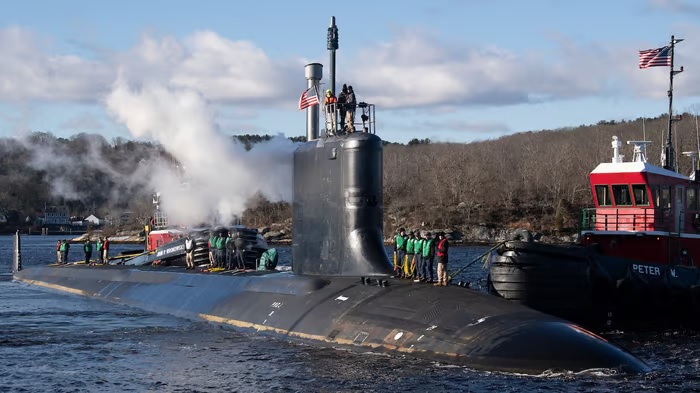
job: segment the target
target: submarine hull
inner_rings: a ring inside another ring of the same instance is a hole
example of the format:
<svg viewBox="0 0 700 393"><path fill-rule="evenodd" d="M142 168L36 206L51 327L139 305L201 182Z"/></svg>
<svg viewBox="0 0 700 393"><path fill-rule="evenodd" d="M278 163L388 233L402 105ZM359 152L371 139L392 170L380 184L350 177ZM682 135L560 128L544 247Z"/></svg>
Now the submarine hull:
<svg viewBox="0 0 700 393"><path fill-rule="evenodd" d="M628 372L644 372L649 370L648 366L622 349L573 324L489 295L455 286L437 288L390 279L386 288L357 278L301 276L288 272L257 272L240 275L187 273L178 268L138 268L126 266L109 266L94 268L78 266L28 268L14 274L17 281L141 308L146 310L228 325L237 329L326 346L402 354L484 370L536 374L551 370L579 371L600 368L613 368Z"/></svg>

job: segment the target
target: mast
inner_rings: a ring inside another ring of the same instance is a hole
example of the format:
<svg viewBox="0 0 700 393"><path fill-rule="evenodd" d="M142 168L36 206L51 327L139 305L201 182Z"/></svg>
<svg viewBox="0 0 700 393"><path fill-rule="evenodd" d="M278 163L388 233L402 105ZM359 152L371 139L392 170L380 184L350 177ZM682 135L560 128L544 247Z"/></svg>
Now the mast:
<svg viewBox="0 0 700 393"><path fill-rule="evenodd" d="M673 122L676 121L681 120L681 116L674 117L672 112L673 94L673 81L674 75L683 72L683 66L677 71L674 70L674 52L675 44L684 40L682 39L676 39L672 34L670 44L670 71L669 75L670 79L668 94L669 102L668 137L665 148L665 161L663 165L664 168L670 170L677 171L677 163L675 157L675 152L672 141L672 130Z"/></svg>
<svg viewBox="0 0 700 393"><path fill-rule="evenodd" d="M333 15L331 18L330 27L328 28L327 39L327 48L330 53L329 73L330 85L330 89L337 97L337 93L335 89L335 82L336 80L335 75L336 67L335 63L336 55L336 51L339 47L338 42L338 29L335 22L335 18Z"/></svg>

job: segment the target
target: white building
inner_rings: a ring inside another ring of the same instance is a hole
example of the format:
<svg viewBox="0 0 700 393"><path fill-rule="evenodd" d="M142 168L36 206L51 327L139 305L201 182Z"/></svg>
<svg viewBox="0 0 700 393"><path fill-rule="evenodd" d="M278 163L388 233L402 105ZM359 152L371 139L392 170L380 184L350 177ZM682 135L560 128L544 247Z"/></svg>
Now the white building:
<svg viewBox="0 0 700 393"><path fill-rule="evenodd" d="M84 221L87 222L88 222L94 225L99 225L101 224L103 220L102 220L91 214L91 215L85 218Z"/></svg>

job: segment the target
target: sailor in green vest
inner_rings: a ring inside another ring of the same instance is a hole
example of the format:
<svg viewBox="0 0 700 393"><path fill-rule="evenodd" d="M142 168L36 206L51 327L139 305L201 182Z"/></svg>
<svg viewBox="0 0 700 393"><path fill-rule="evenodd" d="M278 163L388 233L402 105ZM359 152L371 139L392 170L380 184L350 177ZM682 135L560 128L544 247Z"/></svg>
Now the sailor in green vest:
<svg viewBox="0 0 700 393"><path fill-rule="evenodd" d="M217 253L216 260L217 266L222 268L225 267L225 249L227 237L227 231L222 231L222 232L216 241L216 247Z"/></svg>
<svg viewBox="0 0 700 393"><path fill-rule="evenodd" d="M410 231L408 239L406 243L406 259L403 266L404 267L403 272L403 278L410 278L411 275L410 266L413 262L415 253L414 249L416 240L415 235L413 231Z"/></svg>
<svg viewBox="0 0 700 393"><path fill-rule="evenodd" d="M414 243L414 250L415 254L413 263L411 265L411 278L413 279L417 278L418 269L421 267L422 261L422 251L423 241L420 230L416 230L416 239Z"/></svg>
<svg viewBox="0 0 700 393"><path fill-rule="evenodd" d="M396 234L394 241L394 271L396 276L400 276L403 268L403 264L406 257L406 246L408 238L404 228L400 228L398 234Z"/></svg>
<svg viewBox="0 0 700 393"><path fill-rule="evenodd" d="M84 244L85 261L85 265L89 265L92 254L92 246L89 240L90 239L87 239Z"/></svg>
<svg viewBox="0 0 700 393"><path fill-rule="evenodd" d="M64 238L64 241L63 239L59 248L61 254L61 258L62 264L66 264L68 263L67 256L68 248L68 244L66 240Z"/></svg>
<svg viewBox="0 0 700 393"><path fill-rule="evenodd" d="M422 254L423 257L422 262L422 267L419 271L419 280L422 282L432 282L434 278L433 272L433 268L435 253L435 243L433 238L431 232L427 232L423 243Z"/></svg>
<svg viewBox="0 0 700 393"><path fill-rule="evenodd" d="M100 261L102 261L103 251L103 241L101 237L98 237L98 239L96 243L97 259Z"/></svg>

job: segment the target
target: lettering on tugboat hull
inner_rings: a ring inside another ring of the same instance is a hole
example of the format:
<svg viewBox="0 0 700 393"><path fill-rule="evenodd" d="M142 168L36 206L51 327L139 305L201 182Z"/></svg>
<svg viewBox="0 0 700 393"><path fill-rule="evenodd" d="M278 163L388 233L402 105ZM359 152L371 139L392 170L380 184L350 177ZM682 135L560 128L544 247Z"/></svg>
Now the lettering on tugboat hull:
<svg viewBox="0 0 700 393"><path fill-rule="evenodd" d="M659 267L657 266L652 266L636 264L632 264L632 270L635 272L643 274L655 276L659 276L661 275L661 271Z"/></svg>

